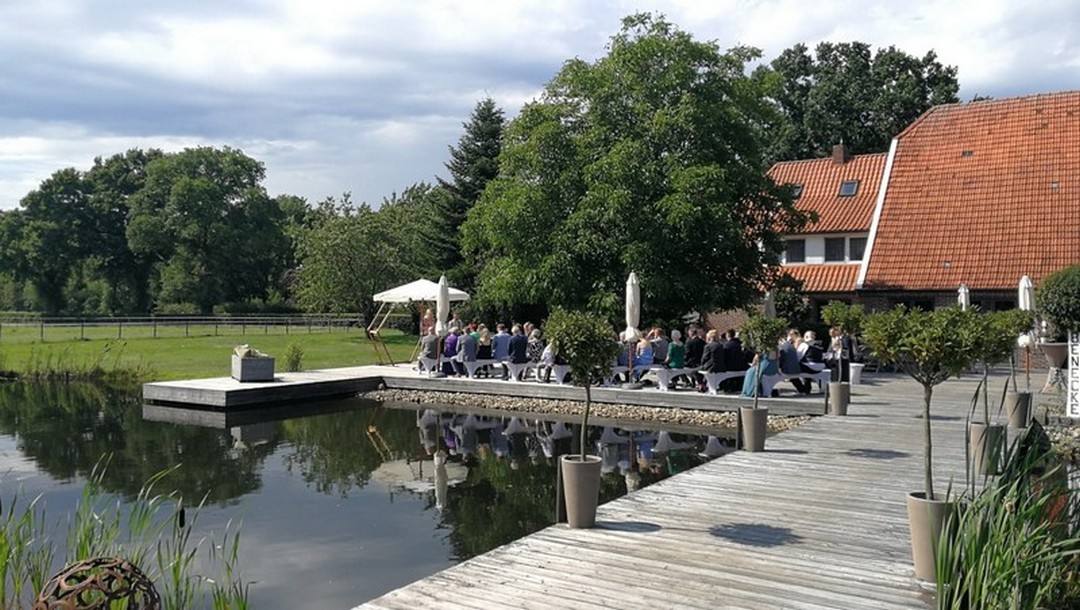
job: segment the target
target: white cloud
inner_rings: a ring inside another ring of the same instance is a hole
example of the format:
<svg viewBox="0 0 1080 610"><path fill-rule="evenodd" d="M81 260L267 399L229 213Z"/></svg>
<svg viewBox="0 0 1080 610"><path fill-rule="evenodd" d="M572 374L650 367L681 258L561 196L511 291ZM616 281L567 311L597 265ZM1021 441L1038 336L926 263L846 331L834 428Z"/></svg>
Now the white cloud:
<svg viewBox="0 0 1080 610"><path fill-rule="evenodd" d="M884 2L769 0L669 0L541 1L424 0L406 3L377 3L318 0L224 3L206 1L143 3L110 0L91 3L53 1L0 4L0 53L17 60L0 65L0 202L7 209L52 172L68 165L85 170L94 156L115 154L133 146L173 149L202 144L238 146L267 164L267 189L318 199L345 191L372 202L443 171L447 146L455 143L472 107L489 94L512 116L543 87L567 58L596 59L625 14L657 11L699 39L716 40L723 47L745 44L761 48L767 61L792 44L860 40L876 47L894 45L915 56L934 49L943 63L959 66L962 99L977 93L999 97L1071 88L1080 82L1080 15L1071 0L1053 0L1022 7L999 0Z"/></svg>

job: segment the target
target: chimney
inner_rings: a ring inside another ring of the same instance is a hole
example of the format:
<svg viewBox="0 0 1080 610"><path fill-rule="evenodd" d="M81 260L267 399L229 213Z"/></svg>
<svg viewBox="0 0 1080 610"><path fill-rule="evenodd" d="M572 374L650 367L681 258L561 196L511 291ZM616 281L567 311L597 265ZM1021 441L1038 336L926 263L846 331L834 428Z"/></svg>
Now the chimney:
<svg viewBox="0 0 1080 610"><path fill-rule="evenodd" d="M841 143L833 146L832 159L835 164L844 164L849 161L851 157L842 141Z"/></svg>

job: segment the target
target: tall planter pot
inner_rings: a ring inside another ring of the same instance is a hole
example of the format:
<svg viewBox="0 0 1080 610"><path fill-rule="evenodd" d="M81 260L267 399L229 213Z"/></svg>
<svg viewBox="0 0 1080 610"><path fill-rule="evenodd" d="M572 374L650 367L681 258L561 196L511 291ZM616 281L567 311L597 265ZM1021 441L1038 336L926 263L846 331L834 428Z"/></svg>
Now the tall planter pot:
<svg viewBox="0 0 1080 610"><path fill-rule="evenodd" d="M969 431L972 471L978 475L993 475L998 473L1006 436L1005 426L1000 425L972 422Z"/></svg>
<svg viewBox="0 0 1080 610"><path fill-rule="evenodd" d="M833 415L846 416L848 411L848 407L850 400L850 394L851 384L844 382L830 382L828 385L828 401L829 413Z"/></svg>
<svg viewBox="0 0 1080 610"><path fill-rule="evenodd" d="M764 451L765 442L768 428L768 408L740 407L740 414L743 436L743 446L746 451L755 452Z"/></svg>
<svg viewBox="0 0 1080 610"><path fill-rule="evenodd" d="M1007 392L1005 399L1005 408L1008 419L1008 426L1011 428L1026 428L1029 424L1031 416L1031 402L1032 396L1030 392L1026 391L1020 392Z"/></svg>
<svg viewBox="0 0 1080 610"><path fill-rule="evenodd" d="M580 455L563 455L560 461L566 504L567 521L570 528L591 528L595 526L601 474L602 459L597 456L587 455L583 462Z"/></svg>
<svg viewBox="0 0 1080 610"><path fill-rule="evenodd" d="M914 492L908 494L906 502L909 522L913 560L916 578L929 582L936 582L935 558L939 542L945 530L946 521L955 510L955 503L937 499L927 500L924 492Z"/></svg>

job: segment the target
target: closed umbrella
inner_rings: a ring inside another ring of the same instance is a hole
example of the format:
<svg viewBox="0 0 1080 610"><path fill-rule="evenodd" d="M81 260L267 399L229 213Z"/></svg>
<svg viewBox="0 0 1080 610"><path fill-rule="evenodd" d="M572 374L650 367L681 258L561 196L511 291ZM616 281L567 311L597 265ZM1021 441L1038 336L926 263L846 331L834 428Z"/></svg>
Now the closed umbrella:
<svg viewBox="0 0 1080 610"><path fill-rule="evenodd" d="M640 333L637 327L640 317L640 288L635 273L631 272L626 283L625 323L627 327L624 333L625 340L630 341L636 340L640 337Z"/></svg>
<svg viewBox="0 0 1080 610"><path fill-rule="evenodd" d="M438 283L438 289L436 303L437 307L436 316L436 332L441 337L447 335L447 322L449 318L450 311L449 286L445 275L442 275Z"/></svg>
<svg viewBox="0 0 1080 610"><path fill-rule="evenodd" d="M965 284L961 284L958 290L958 303L963 310L967 310L970 306L970 292L968 286Z"/></svg>
<svg viewBox="0 0 1080 610"><path fill-rule="evenodd" d="M1023 275L1020 280L1018 294L1018 305L1020 310L1027 311L1032 311L1035 309L1034 294L1034 286L1031 278L1027 275Z"/></svg>
<svg viewBox="0 0 1080 610"><path fill-rule="evenodd" d="M776 318L777 316L775 298L773 292L770 290L765 292L763 309L764 316L768 318Z"/></svg>

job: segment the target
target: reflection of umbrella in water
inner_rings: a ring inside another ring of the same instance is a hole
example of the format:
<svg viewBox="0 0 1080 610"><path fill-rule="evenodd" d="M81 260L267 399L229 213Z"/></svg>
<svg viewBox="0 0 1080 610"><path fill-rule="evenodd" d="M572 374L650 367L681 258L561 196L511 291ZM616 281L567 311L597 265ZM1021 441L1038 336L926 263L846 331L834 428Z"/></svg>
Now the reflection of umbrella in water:
<svg viewBox="0 0 1080 610"><path fill-rule="evenodd" d="M385 462L373 471L371 475L371 480L386 484L392 488L405 490L416 493L424 493L429 491L436 490L436 465L432 461L409 459L399 459ZM467 480L468 469L462 464L453 462L445 463L446 481L446 486L452 486Z"/></svg>

